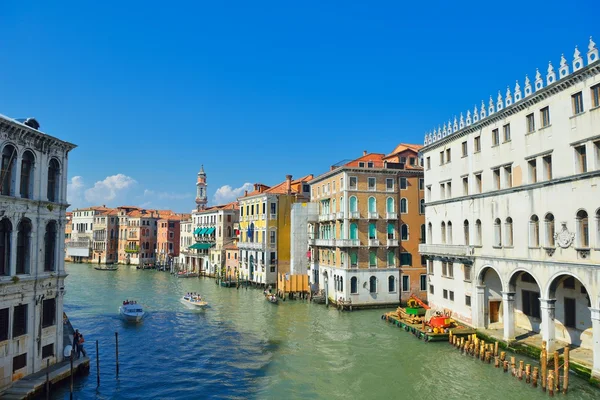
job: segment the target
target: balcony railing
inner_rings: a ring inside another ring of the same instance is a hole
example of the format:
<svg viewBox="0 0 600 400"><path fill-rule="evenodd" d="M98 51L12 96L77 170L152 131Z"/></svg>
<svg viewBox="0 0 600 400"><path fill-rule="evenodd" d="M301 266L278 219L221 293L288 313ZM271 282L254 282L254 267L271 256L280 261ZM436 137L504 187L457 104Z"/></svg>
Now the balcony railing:
<svg viewBox="0 0 600 400"><path fill-rule="evenodd" d="M271 213L270 215L270 219L277 219L277 214L275 214Z"/></svg>
<svg viewBox="0 0 600 400"><path fill-rule="evenodd" d="M309 238L308 240L308 244L309 246L313 246L316 245L316 239L312 238Z"/></svg>
<svg viewBox="0 0 600 400"><path fill-rule="evenodd" d="M398 245L398 239L387 239L387 246L390 247L397 247Z"/></svg>
<svg viewBox="0 0 600 400"><path fill-rule="evenodd" d="M386 213L386 219L390 220L394 220L398 218L397 213L393 212L390 212Z"/></svg>
<svg viewBox="0 0 600 400"><path fill-rule="evenodd" d="M474 256L474 249L472 246L460 245L438 244L419 244L419 252L422 254L443 255L452 256Z"/></svg>
<svg viewBox="0 0 600 400"><path fill-rule="evenodd" d="M374 246L379 246L380 244L379 240L377 239L369 239L368 244L369 242L369 246L373 247Z"/></svg>
<svg viewBox="0 0 600 400"><path fill-rule="evenodd" d="M371 219L377 219L379 218L379 214L376 212L368 212L368 218Z"/></svg>
<svg viewBox="0 0 600 400"><path fill-rule="evenodd" d="M320 214L318 217L319 222L326 221L330 220L329 219L329 214Z"/></svg>
<svg viewBox="0 0 600 400"><path fill-rule="evenodd" d="M360 217L360 213L356 211L357 212L349 212L349 218L352 219L359 219Z"/></svg>
<svg viewBox="0 0 600 400"><path fill-rule="evenodd" d="M344 219L344 212L337 212L336 214L336 218L339 219L337 220Z"/></svg>
<svg viewBox="0 0 600 400"><path fill-rule="evenodd" d="M337 246L342 247L356 247L360 246L360 241L357 239L337 239L336 242Z"/></svg>
<svg viewBox="0 0 600 400"><path fill-rule="evenodd" d="M319 246L335 246L336 239L316 239L316 245Z"/></svg>

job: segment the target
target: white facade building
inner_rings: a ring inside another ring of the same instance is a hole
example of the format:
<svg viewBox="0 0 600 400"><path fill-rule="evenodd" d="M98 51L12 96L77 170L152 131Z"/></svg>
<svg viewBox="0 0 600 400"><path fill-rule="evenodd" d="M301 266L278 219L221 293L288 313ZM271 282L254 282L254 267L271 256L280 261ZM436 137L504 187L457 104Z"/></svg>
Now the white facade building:
<svg viewBox="0 0 600 400"><path fill-rule="evenodd" d="M593 350L592 376L600 376L600 64L596 45L590 40L587 54L583 55L576 49L573 62L568 63L563 56L557 72L550 64L544 77L538 70L533 84L527 77L523 89L517 84L515 89L466 114L427 135L422 153L425 162L427 240L420 248L421 253L428 256L429 301L432 306L451 310L456 318L477 327L502 330L505 340L515 340L515 327L540 333L552 349L567 344Z"/></svg>
<svg viewBox="0 0 600 400"><path fill-rule="evenodd" d="M14 381L45 368L48 360L53 364L63 360L63 302L65 273L63 256L67 201L66 197L68 152L76 146L45 134L38 130L40 125L32 118L22 123L0 115L0 149L2 153L0 184L0 388L5 388Z"/></svg>

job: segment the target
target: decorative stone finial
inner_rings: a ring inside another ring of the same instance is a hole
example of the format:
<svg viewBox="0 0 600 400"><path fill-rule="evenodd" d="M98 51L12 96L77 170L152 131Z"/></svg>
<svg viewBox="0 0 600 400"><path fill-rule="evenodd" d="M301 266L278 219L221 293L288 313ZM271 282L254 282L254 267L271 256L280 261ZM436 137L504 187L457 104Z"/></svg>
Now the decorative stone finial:
<svg viewBox="0 0 600 400"><path fill-rule="evenodd" d="M453 132L454 132L458 131L458 123L456 115L454 118L453 127Z"/></svg>
<svg viewBox="0 0 600 400"><path fill-rule="evenodd" d="M573 64L573 70L574 72L579 70L579 69L583 68L583 59L582 59L580 51L579 52L577 45L575 48Z"/></svg>
<svg viewBox="0 0 600 400"><path fill-rule="evenodd" d="M531 85L530 80L528 77L528 75L526 75L525 82L525 97L530 96L532 92L532 88Z"/></svg>
<svg viewBox="0 0 600 400"><path fill-rule="evenodd" d="M446 123L443 124L442 136L445 137L447 134L447 130Z"/></svg>
<svg viewBox="0 0 600 400"><path fill-rule="evenodd" d="M536 67L536 72L535 87L536 91L541 90L539 89L543 88L543 80L542 80L540 71Z"/></svg>
<svg viewBox="0 0 600 400"><path fill-rule="evenodd" d="M449 134L452 133L452 128L451 121L449 118L447 125L448 130Z"/></svg>
<svg viewBox="0 0 600 400"><path fill-rule="evenodd" d="M474 108L473 117L473 122L477 122L479 119L479 115L477 106L475 104Z"/></svg>
<svg viewBox="0 0 600 400"><path fill-rule="evenodd" d="M464 121L463 113L461 111L460 118L459 127L460 129L464 128L465 124Z"/></svg>
<svg viewBox="0 0 600 400"><path fill-rule="evenodd" d="M515 86L515 102L517 102L521 100L522 99L522 95L520 85L517 79Z"/></svg>
<svg viewBox="0 0 600 400"><path fill-rule="evenodd" d="M468 110L466 116L466 125L469 126L471 125L471 114L470 110Z"/></svg>
<svg viewBox="0 0 600 400"><path fill-rule="evenodd" d="M550 60L547 72L547 83L548 85L554 83L554 82L556 79L556 74L555 72L552 64Z"/></svg>
<svg viewBox="0 0 600 400"><path fill-rule="evenodd" d="M505 99L506 106L510 106L512 103L512 97L511 92L509 87L507 86L506 94Z"/></svg>
<svg viewBox="0 0 600 400"><path fill-rule="evenodd" d="M593 41L591 36L590 35L590 40L588 45L588 49L587 58L588 65L598 60L599 57L598 50L594 41Z"/></svg>
<svg viewBox="0 0 600 400"><path fill-rule="evenodd" d="M568 75L569 75L569 66L567 63L567 61L563 54L562 53L561 58L559 72L560 80Z"/></svg>
<svg viewBox="0 0 600 400"><path fill-rule="evenodd" d="M480 119L484 119L486 116L485 104L483 100L482 100L481 104Z"/></svg>
<svg viewBox="0 0 600 400"><path fill-rule="evenodd" d="M493 100L491 94L489 100L488 115L494 114L493 113L495 112Z"/></svg>

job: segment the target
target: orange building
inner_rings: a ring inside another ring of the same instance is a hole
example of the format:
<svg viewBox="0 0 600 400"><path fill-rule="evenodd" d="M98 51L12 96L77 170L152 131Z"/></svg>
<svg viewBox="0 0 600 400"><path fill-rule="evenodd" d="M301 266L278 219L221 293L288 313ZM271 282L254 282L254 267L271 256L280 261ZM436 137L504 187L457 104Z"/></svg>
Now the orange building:
<svg viewBox="0 0 600 400"><path fill-rule="evenodd" d="M226 273L224 278L229 281L235 281L239 279L238 272L239 265L238 256L238 251L237 242L234 242L224 246L225 256L225 269Z"/></svg>
<svg viewBox="0 0 600 400"><path fill-rule="evenodd" d="M157 221L157 231L156 262L160 264L169 264L174 258L178 258L180 253L180 244L181 222L189 219L191 214L177 214L165 216Z"/></svg>

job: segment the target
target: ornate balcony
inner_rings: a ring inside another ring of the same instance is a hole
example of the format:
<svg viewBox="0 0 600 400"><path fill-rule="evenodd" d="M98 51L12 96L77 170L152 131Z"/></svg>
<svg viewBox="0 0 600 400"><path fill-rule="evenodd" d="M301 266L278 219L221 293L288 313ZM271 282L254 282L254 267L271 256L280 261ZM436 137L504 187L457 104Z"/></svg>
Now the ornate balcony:
<svg viewBox="0 0 600 400"><path fill-rule="evenodd" d="M336 219L340 220L344 219L344 212L337 212L336 215Z"/></svg>
<svg viewBox="0 0 600 400"><path fill-rule="evenodd" d="M398 239L387 239L387 247L397 247L399 244Z"/></svg>
<svg viewBox="0 0 600 400"><path fill-rule="evenodd" d="M376 247L380 245L380 243L378 239L369 239L368 244L371 247Z"/></svg>
<svg viewBox="0 0 600 400"><path fill-rule="evenodd" d="M331 221L335 221L336 219L336 213L332 213L330 214L329 215L329 220Z"/></svg>
<svg viewBox="0 0 600 400"><path fill-rule="evenodd" d="M474 256L474 247L470 246L462 245L438 244L419 244L419 253L429 255L452 256Z"/></svg>
<svg viewBox="0 0 600 400"><path fill-rule="evenodd" d="M358 212L349 212L349 218L352 219L360 219L360 213Z"/></svg>
<svg viewBox="0 0 600 400"><path fill-rule="evenodd" d="M309 246L313 246L316 245L316 239L312 238L309 238L308 240L308 244Z"/></svg>
<svg viewBox="0 0 600 400"><path fill-rule="evenodd" d="M319 222L328 221L329 219L329 214L320 214L318 217Z"/></svg>
<svg viewBox="0 0 600 400"><path fill-rule="evenodd" d="M376 212L368 212L368 219L379 219L379 214Z"/></svg>
<svg viewBox="0 0 600 400"><path fill-rule="evenodd" d="M398 217L397 213L393 212L389 212L387 213L386 214L386 219L390 220L394 220L398 218Z"/></svg>
<svg viewBox="0 0 600 400"><path fill-rule="evenodd" d="M356 247L360 246L360 241L357 239L340 239L336 240L337 247Z"/></svg>
<svg viewBox="0 0 600 400"><path fill-rule="evenodd" d="M316 239L316 245L319 246L327 246L331 247L335 246L336 240L334 239Z"/></svg>

